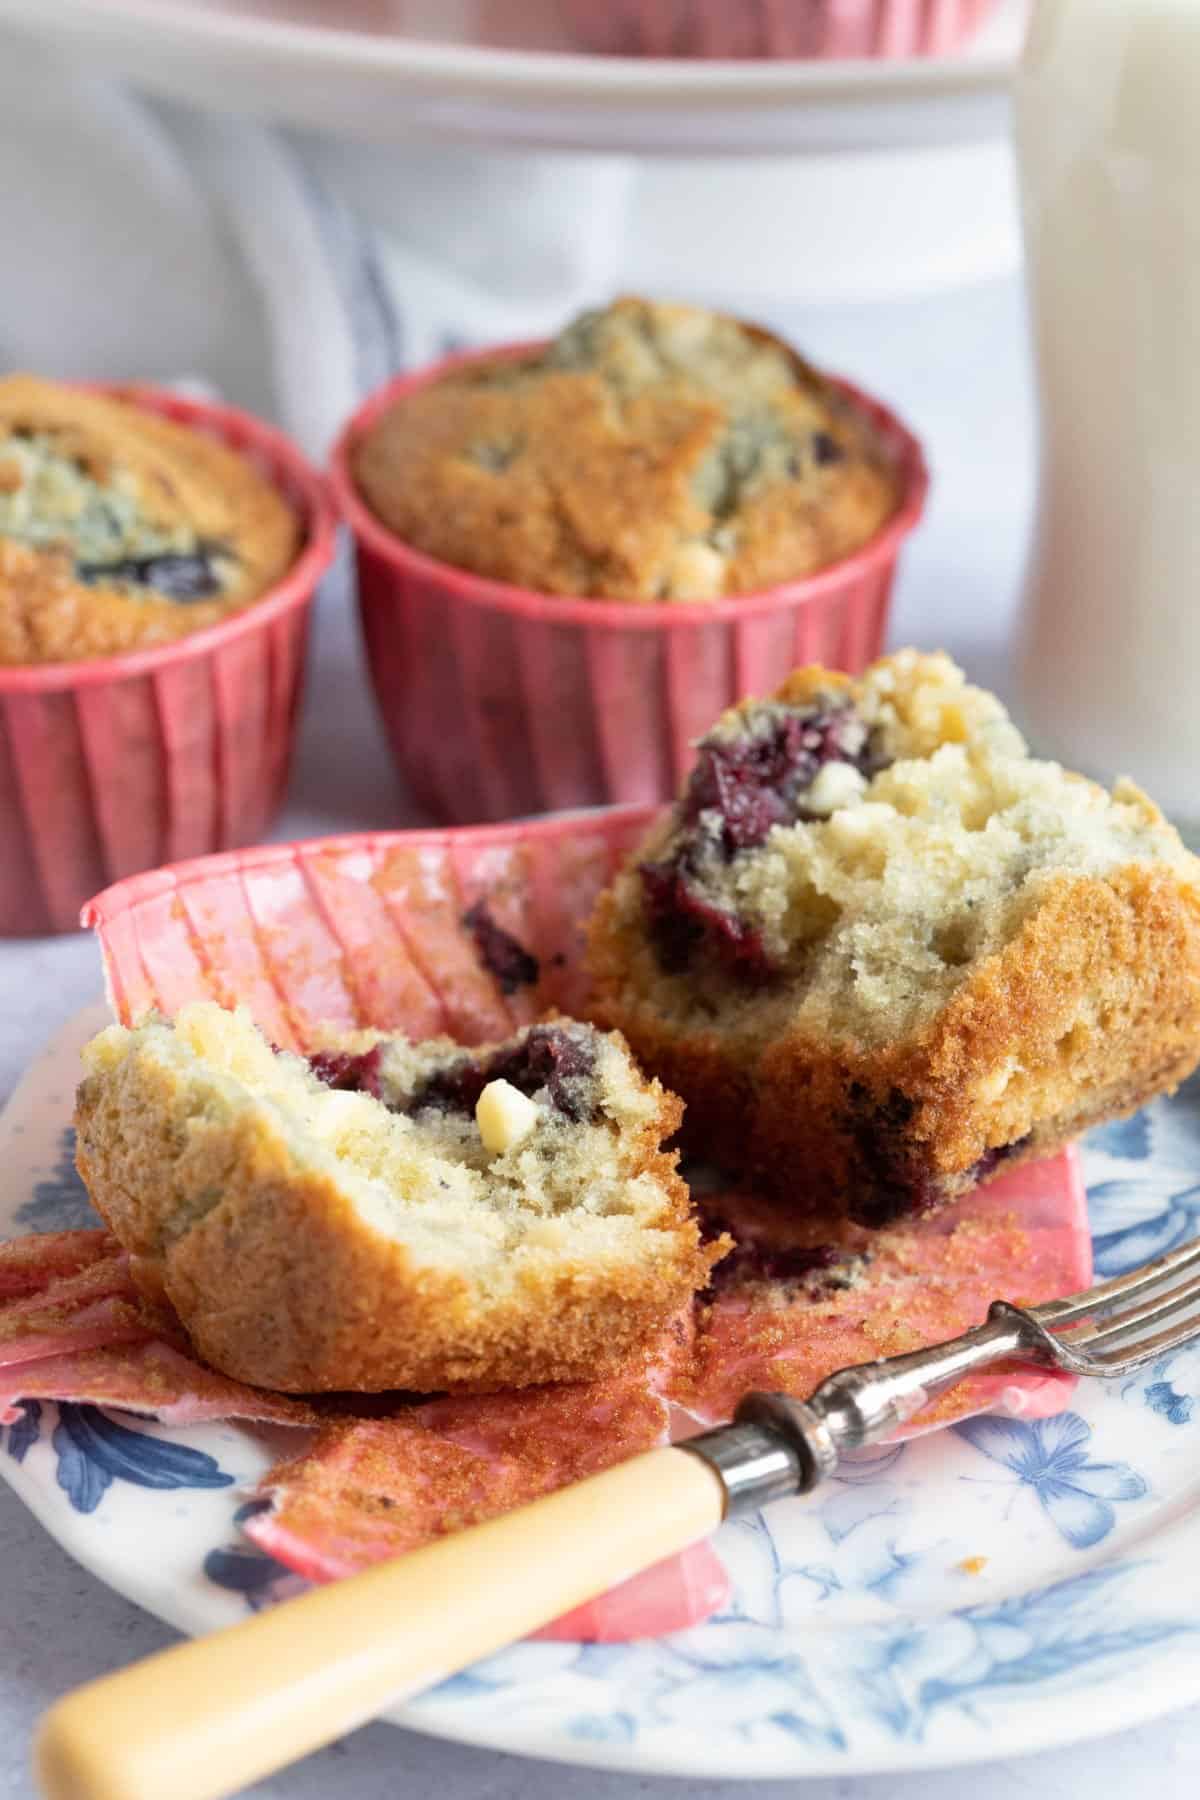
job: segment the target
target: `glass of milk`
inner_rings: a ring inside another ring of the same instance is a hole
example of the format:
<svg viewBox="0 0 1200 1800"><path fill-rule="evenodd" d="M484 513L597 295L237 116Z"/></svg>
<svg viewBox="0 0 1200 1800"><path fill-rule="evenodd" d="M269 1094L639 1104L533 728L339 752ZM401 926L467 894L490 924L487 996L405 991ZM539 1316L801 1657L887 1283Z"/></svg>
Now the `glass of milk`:
<svg viewBox="0 0 1200 1800"><path fill-rule="evenodd" d="M1038 372L1042 460L1039 514L1022 624L1018 707L1034 747L1100 778L1131 774L1185 827L1200 828L1200 0L1037 0L1016 94L1016 121L1029 287Z"/></svg>

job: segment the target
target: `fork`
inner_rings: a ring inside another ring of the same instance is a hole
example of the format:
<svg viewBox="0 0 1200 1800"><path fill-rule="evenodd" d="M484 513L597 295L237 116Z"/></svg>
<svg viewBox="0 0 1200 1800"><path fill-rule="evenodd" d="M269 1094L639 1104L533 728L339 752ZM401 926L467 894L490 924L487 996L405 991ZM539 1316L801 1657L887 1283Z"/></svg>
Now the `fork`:
<svg viewBox="0 0 1200 1800"><path fill-rule="evenodd" d="M1029 1362L1082 1376L1117 1378L1200 1337L1200 1248L1198 1241L1076 1296L1025 1308L997 1300L982 1325L942 1345L836 1372L803 1403L778 1394L750 1393L739 1404L732 1423L637 1457L505 1515L91 1683L53 1706L42 1721L34 1753L41 1792L54 1800L216 1800L295 1759L705 1536L721 1522L782 1498L808 1493L833 1471L844 1454L884 1438L961 1377L1011 1361Z"/></svg>

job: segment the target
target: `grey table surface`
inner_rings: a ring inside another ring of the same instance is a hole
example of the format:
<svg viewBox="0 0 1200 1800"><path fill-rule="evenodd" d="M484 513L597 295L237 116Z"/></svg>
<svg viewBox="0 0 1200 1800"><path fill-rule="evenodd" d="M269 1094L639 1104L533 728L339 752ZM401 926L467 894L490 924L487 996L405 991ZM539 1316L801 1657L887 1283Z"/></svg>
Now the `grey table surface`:
<svg viewBox="0 0 1200 1800"><path fill-rule="evenodd" d="M818 360L863 382L899 407L925 438L931 457L935 486L927 520L904 561L893 617L892 641L946 646L981 680L1006 690L1009 642L1030 526L1034 480L1033 423L1021 300L1014 283L899 305L777 317ZM27 1752L35 1719L45 1706L70 1687L167 1644L172 1634L71 1563L0 1483L0 1798L31 1795ZM392 1800L436 1792L446 1800L667 1800L682 1784L531 1762L373 1725L252 1790L264 1800ZM322 595L300 753L280 837L416 822L389 767L364 682L345 570ZM1157 1800L1192 1800L1200 1757L1199 1706L1133 1731L1069 1750L932 1774L837 1778L802 1784L818 1800L952 1800L969 1791L975 1800L1015 1800L1033 1794L1069 1800L1154 1792ZM7 1095L33 1049L100 990L99 960L90 941L69 938L0 945L0 1099ZM696 1800L733 1800L738 1793L782 1792L785 1784L689 1783Z"/></svg>

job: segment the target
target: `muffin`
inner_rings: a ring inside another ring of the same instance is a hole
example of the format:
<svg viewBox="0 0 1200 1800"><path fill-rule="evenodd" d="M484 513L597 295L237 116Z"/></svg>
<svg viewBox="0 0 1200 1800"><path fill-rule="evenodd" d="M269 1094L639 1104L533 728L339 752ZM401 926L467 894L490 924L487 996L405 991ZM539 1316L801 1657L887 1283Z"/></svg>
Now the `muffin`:
<svg viewBox="0 0 1200 1800"><path fill-rule="evenodd" d="M1031 755L997 699L969 685L947 657L906 651L878 662L857 682L817 667L796 671L771 700L749 700L724 715L703 740L687 786L599 902L590 937L596 1020L622 1030L638 1055L686 1100L690 1142L732 1167L746 1166L792 1206L845 1215L871 1227L955 1197L1005 1164L1047 1154L1084 1129L1175 1087L1200 1060L1200 866L1151 802L1127 781L1110 792Z"/></svg>
<svg viewBox="0 0 1200 1800"><path fill-rule="evenodd" d="M167 1023L108 1028L87 1047L77 1115L79 1169L101 1214L133 1256L135 1279L152 1295L166 1294L202 1358L235 1379L285 1391L482 1390L592 1377L640 1350L700 1286L722 1246L701 1246L685 1188L660 1145L679 1125L679 1102L640 1074L620 1039L566 1019L526 1028L505 1043L465 1050L448 1038L416 1043L374 1032L331 1039L308 1060L273 1049L245 1014L198 1001Z"/></svg>
<svg viewBox="0 0 1200 1800"><path fill-rule="evenodd" d="M478 358L394 402L357 443L352 459L353 480L376 517L411 547L446 564L541 594L632 602L708 601L806 577L855 552L879 530L898 505L898 477L875 432L841 392L782 342L757 328L699 308L627 298L578 318L551 344L519 354Z"/></svg>
<svg viewBox="0 0 1200 1800"><path fill-rule="evenodd" d="M168 643L243 609L280 580L297 556L301 534L299 521L287 502L247 459L225 444L121 398L14 374L0 381L0 665L75 662Z"/></svg>
<svg viewBox="0 0 1200 1800"><path fill-rule="evenodd" d="M996 8L996 0L563 0L564 18L582 47L608 54L721 59L879 57L946 54L958 48Z"/></svg>

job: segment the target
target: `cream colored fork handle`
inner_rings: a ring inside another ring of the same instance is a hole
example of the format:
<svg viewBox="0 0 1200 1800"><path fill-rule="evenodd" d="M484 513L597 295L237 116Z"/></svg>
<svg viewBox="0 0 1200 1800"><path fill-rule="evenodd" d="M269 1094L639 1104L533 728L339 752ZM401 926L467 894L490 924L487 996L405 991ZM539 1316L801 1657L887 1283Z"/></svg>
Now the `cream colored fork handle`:
<svg viewBox="0 0 1200 1800"><path fill-rule="evenodd" d="M34 1745L38 1781L49 1800L216 1800L311 1751L403 1699L503 1646L713 1531L722 1516L724 1490L719 1476L699 1456L663 1447L499 1518L255 1616L240 1625L178 1646L74 1692L49 1709Z"/></svg>

